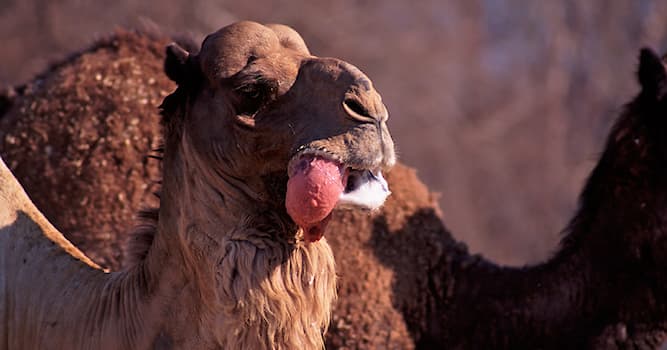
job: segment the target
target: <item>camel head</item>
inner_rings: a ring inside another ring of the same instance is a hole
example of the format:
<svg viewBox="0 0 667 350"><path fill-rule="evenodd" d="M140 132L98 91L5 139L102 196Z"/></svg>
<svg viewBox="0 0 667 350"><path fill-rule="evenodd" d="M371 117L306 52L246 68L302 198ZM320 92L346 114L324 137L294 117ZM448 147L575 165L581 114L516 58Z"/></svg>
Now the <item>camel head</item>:
<svg viewBox="0 0 667 350"><path fill-rule="evenodd" d="M582 208L573 223L587 227L598 227L597 245L607 247L606 253L625 269L637 268L643 271L657 271L646 266L661 266L661 274L667 266L667 237L664 233L664 228L667 223L667 195L667 142L667 72L662 59L652 49L641 49L637 77L641 91L626 107L610 133L601 159L591 175L581 197ZM655 280L645 277L646 281L665 280L655 275ZM565 242L580 240L566 238ZM623 213L616 216L607 213ZM587 205L597 209L587 209Z"/></svg>
<svg viewBox="0 0 667 350"><path fill-rule="evenodd" d="M239 22L223 28L205 38L198 53L189 52L175 44L168 47L165 68L167 75L178 84L177 91L165 99L163 107L168 144L170 138L177 137L186 143L192 157L199 159L211 183L225 182L216 189L229 198L243 197L250 199L253 206L288 213L292 220L303 229L305 241L319 241L334 207L359 207L373 209L381 206L390 191L381 173L395 163L393 142L387 128L387 110L369 78L353 65L338 59L317 57L311 54L299 34L289 27L281 25L263 25L252 22Z"/></svg>
<svg viewBox="0 0 667 350"><path fill-rule="evenodd" d="M667 72L662 59L651 49L645 48L640 51L637 78L641 89L636 98L628 105L611 132L606 150L607 156L603 158L603 164L607 164L613 172L630 180L642 180L637 183L646 183L650 178L655 177L653 187L661 183L667 184L666 178L659 174L667 175L667 145Z"/></svg>

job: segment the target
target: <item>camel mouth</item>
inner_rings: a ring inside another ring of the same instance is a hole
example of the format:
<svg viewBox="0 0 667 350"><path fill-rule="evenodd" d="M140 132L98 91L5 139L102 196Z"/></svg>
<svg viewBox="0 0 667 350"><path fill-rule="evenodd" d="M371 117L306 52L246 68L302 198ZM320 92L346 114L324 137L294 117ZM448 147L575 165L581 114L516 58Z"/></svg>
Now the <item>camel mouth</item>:
<svg viewBox="0 0 667 350"><path fill-rule="evenodd" d="M306 158L318 157L339 164L340 170L344 175L343 178L344 188L340 195L336 204L336 208L341 209L354 209L375 210L380 208L391 193L388 183L384 177L380 166L369 168L346 163L338 156L323 149L315 149L307 148L302 150L292 157L288 166L288 175L291 177L295 172L295 166L302 160Z"/></svg>
<svg viewBox="0 0 667 350"><path fill-rule="evenodd" d="M304 239L308 242L316 242L322 238L327 225L335 208L359 208L373 210L380 207L390 193L387 183L378 167L372 169L358 168L342 162L339 157L323 150L306 149L297 153L290 161L288 165L288 179L285 197L285 206L290 217L304 231Z"/></svg>

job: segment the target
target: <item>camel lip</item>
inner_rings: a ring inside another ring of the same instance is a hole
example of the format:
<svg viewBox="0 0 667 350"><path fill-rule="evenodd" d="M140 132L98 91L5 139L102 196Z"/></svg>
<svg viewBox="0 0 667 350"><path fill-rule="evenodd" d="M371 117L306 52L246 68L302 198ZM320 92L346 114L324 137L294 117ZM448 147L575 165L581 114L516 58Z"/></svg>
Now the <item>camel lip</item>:
<svg viewBox="0 0 667 350"><path fill-rule="evenodd" d="M293 156L292 156L288 164L287 169L288 176L291 177L295 174L296 165L298 161L305 157L319 157L333 162L339 164L339 165L343 171L346 167L347 168L341 158L330 152L325 149L306 148L302 148Z"/></svg>
<svg viewBox="0 0 667 350"><path fill-rule="evenodd" d="M372 170L350 170L348 175L347 184L337 203L337 208L358 208L370 210L375 210L380 208L391 193L387 182L384 178L379 168Z"/></svg>
<svg viewBox="0 0 667 350"><path fill-rule="evenodd" d="M379 163L375 165L368 166L368 162L355 163L345 160L340 156L322 147L314 148L305 145L298 148L294 155L289 160L287 168L288 176L292 176L294 173L294 167L298 162L301 159L305 157L319 157L337 163L341 166L341 170L354 171L369 171L374 174L382 173L380 172L387 169Z"/></svg>
<svg viewBox="0 0 667 350"><path fill-rule="evenodd" d="M336 205L336 209L354 209L375 210L381 207L384 203L386 199L391 193L387 182L382 174L382 170L380 166L369 168L361 167L345 163L340 157L325 149L321 148L315 148L301 147L291 159L288 165L288 176L291 177L295 172L297 162L305 157L320 157L339 164L342 173L346 174L345 188Z"/></svg>

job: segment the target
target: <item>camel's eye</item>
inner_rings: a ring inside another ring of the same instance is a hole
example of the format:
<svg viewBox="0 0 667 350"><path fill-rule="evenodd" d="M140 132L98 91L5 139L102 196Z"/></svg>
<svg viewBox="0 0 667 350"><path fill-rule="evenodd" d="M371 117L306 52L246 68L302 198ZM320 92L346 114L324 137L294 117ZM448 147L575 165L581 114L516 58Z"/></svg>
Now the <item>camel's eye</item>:
<svg viewBox="0 0 667 350"><path fill-rule="evenodd" d="M263 103L265 96L265 91L260 87L254 85L250 86L247 85L237 90L240 98L238 103L236 112L240 115L254 115L260 108Z"/></svg>
<svg viewBox="0 0 667 350"><path fill-rule="evenodd" d="M247 76L238 80L235 89L238 98L236 108L236 114L241 115L252 116L258 112L262 107L272 100L277 89L275 82L265 79L260 76Z"/></svg>

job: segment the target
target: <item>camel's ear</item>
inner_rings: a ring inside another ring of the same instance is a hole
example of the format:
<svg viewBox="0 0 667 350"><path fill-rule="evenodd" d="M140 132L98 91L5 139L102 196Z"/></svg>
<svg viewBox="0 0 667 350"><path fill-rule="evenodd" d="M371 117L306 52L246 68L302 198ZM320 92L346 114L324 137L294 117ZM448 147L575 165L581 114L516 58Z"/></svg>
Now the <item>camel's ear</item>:
<svg viewBox="0 0 667 350"><path fill-rule="evenodd" d="M176 43L172 43L166 47L166 57L164 67L165 72L170 79L174 81L179 85L185 83L190 72L188 59L190 55L188 52Z"/></svg>
<svg viewBox="0 0 667 350"><path fill-rule="evenodd" d="M656 52L649 48L643 48L640 52L638 74L638 79L642 89L642 94L659 99L664 96L667 85L667 73L661 59Z"/></svg>

